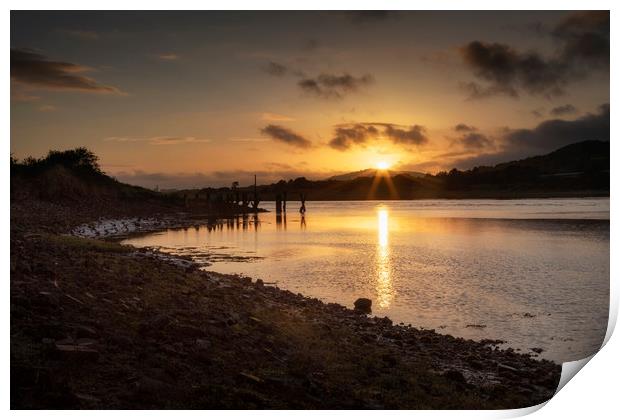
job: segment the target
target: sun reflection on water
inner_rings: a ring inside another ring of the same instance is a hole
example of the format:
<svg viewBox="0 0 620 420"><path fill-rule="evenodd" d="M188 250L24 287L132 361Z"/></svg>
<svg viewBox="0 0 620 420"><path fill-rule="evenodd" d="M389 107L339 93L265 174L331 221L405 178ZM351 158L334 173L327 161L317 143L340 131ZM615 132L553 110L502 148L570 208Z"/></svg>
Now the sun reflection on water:
<svg viewBox="0 0 620 420"><path fill-rule="evenodd" d="M377 222L378 240L376 258L376 288L378 304L381 309L388 309L394 297L391 275L389 239L388 209L384 208L380 208L377 213Z"/></svg>

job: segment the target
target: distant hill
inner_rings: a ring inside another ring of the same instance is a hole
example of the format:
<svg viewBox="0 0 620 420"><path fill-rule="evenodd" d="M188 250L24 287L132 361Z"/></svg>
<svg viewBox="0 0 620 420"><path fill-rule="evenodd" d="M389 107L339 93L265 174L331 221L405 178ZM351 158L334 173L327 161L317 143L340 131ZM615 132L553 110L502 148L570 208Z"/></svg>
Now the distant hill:
<svg viewBox="0 0 620 420"><path fill-rule="evenodd" d="M552 175L558 175L570 173L586 172L609 171L610 167L610 146L609 142L590 140L568 145L548 154L500 164L494 166L493 170L500 171L505 170L510 167L534 168L543 174Z"/></svg>
<svg viewBox="0 0 620 420"><path fill-rule="evenodd" d="M328 178L328 180L343 181L347 181L362 177L374 177L378 174L386 173L386 171L372 168L362 170L333 176ZM421 172L409 171L393 171L389 170L391 171L387 171L391 176L402 175L407 175L411 177L423 177L427 174Z"/></svg>
<svg viewBox="0 0 620 420"><path fill-rule="evenodd" d="M454 169L433 175L390 173L388 177L383 171L365 170L314 182L304 177L257 187L262 200L273 200L276 194L286 191L290 200L297 200L300 193L304 193L308 200L420 199L427 198L506 198L553 197L609 196L610 180L609 176L610 160L609 142L593 141L585 141L566 146L548 154L499 164L492 166L481 166L465 171ZM253 192L253 187L240 188L240 191Z"/></svg>

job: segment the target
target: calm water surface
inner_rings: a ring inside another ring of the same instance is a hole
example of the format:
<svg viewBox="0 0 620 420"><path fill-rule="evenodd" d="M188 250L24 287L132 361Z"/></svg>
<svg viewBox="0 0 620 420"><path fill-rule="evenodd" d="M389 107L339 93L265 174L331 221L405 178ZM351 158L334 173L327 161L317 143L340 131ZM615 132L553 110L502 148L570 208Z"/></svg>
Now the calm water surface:
<svg viewBox="0 0 620 420"><path fill-rule="evenodd" d="M359 202L307 202L308 212L303 219L298 212L299 203L289 201L287 217L278 218L273 212L188 229L170 230L129 239L124 242L139 247L155 247L174 254L189 255L209 270L226 273L238 273L276 283L278 287L350 306L359 296L373 299L373 315L388 315L392 320L472 339L492 338L506 340L507 345L528 353L533 348L543 348L542 357L562 362L589 356L600 347L607 327L609 292L609 199L588 199L367 201ZM260 205L273 211L274 204L267 202Z"/></svg>

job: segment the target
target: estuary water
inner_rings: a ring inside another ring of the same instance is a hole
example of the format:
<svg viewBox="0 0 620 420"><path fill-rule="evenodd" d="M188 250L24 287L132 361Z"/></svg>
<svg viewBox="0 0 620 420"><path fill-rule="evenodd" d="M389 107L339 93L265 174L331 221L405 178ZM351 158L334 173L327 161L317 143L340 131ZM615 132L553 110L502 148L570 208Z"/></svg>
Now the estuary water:
<svg viewBox="0 0 620 420"><path fill-rule="evenodd" d="M269 212L183 229L172 229L127 239L123 242L139 247L153 247L169 253L190 256L207 270L247 275L295 292L352 307L358 297L372 298L374 315L390 317L394 321L472 339L498 339L507 342L502 346L560 362L580 359L598 351L606 331L609 303L609 198L582 198L574 199L370 201L307 202L307 214L301 217L298 202L289 202L287 215L276 216L273 202L261 203Z"/></svg>

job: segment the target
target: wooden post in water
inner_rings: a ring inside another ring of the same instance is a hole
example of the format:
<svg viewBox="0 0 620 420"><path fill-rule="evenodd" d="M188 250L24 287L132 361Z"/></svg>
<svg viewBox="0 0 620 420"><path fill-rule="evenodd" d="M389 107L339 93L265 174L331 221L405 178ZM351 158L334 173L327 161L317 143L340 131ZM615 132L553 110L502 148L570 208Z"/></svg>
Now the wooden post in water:
<svg viewBox="0 0 620 420"><path fill-rule="evenodd" d="M258 210L258 206L260 201L257 193L257 189L256 174L254 176L254 199L252 203L252 207L253 207L255 214Z"/></svg>
<svg viewBox="0 0 620 420"><path fill-rule="evenodd" d="M281 214L282 212L282 197L280 193L277 193L275 198L276 204L276 214Z"/></svg>

